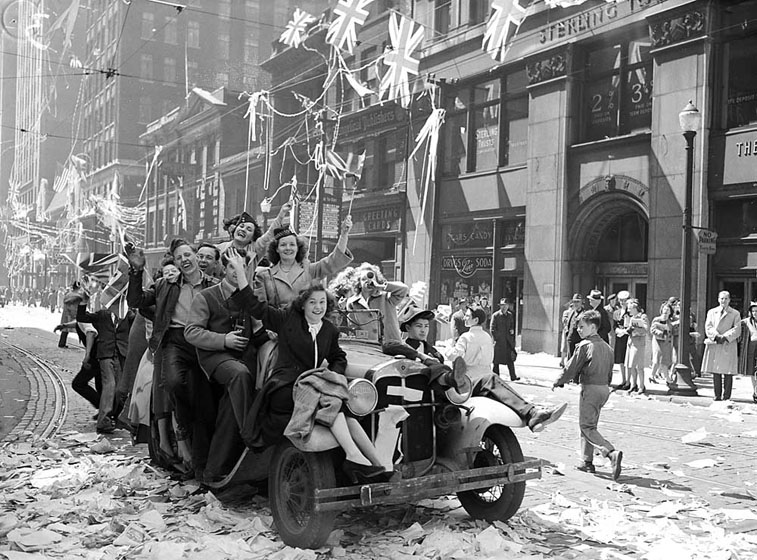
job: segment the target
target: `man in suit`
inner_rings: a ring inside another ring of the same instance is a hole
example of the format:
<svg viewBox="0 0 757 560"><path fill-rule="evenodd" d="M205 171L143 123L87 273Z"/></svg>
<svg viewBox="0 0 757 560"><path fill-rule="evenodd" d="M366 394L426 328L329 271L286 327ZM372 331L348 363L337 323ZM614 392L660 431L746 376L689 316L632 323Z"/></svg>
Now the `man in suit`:
<svg viewBox="0 0 757 560"><path fill-rule="evenodd" d="M467 299L463 297L458 302L458 309L453 314L451 318L453 325L453 330L452 334L455 341L463 334L469 330L465 325L465 314L468 308L468 303Z"/></svg>
<svg viewBox="0 0 757 560"><path fill-rule="evenodd" d="M609 335L612 328L612 320L609 313L602 304L604 300L602 292L596 289L590 291L587 297L590 309L596 310L600 316L600 325L597 333L600 338L609 344Z"/></svg>
<svg viewBox="0 0 757 560"><path fill-rule="evenodd" d="M197 349L200 366L210 381L223 387L223 395L219 403L214 433L202 479L208 481L218 479L228 472L243 448L240 432L253 401L255 390L255 364L254 347L268 339L264 328L252 334L252 319L247 303L252 294L245 270L251 258L244 249L230 249L220 257L225 271L224 278L220 283L200 291L192 302L188 323L184 330L185 340Z"/></svg>
<svg viewBox="0 0 757 560"><path fill-rule="evenodd" d="M96 357L99 363L102 380L102 390L99 401L99 409L96 429L98 433L112 433L116 427L116 422L112 419L118 416L120 404L115 402L116 384L121 373L128 348L129 333L134 316L134 312L130 308L125 317L119 318L119 299L115 300L107 309L101 309L93 313L87 312L87 305L89 298L88 292L83 292L78 308L76 318L78 322L91 323L98 333L97 337L98 341Z"/></svg>
<svg viewBox="0 0 757 560"><path fill-rule="evenodd" d="M490 323L490 330L494 343L493 373L497 374L501 374L500 365L503 364L507 366L511 382L519 379L515 372L514 362L516 357L515 322L514 316L510 310L511 300L502 297L499 302L500 309L492 315Z"/></svg>
<svg viewBox="0 0 757 560"><path fill-rule="evenodd" d="M738 356L737 352L738 342L741 332L741 324L739 312L730 307L730 293L726 291L720 291L718 297L719 305L707 311L705 326L705 347L702 368L702 373L711 373L713 377L715 401L729 400L731 396L733 376L738 373Z"/></svg>

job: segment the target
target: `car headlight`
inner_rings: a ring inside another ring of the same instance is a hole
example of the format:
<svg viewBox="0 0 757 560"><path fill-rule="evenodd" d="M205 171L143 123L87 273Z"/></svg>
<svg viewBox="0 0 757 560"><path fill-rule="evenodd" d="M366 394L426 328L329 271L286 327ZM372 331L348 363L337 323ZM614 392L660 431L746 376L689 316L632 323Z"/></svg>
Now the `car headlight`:
<svg viewBox="0 0 757 560"><path fill-rule="evenodd" d="M445 394L450 403L456 405L464 404L472 395L472 380L465 374L465 382L463 387L459 391L452 387L446 390Z"/></svg>
<svg viewBox="0 0 757 560"><path fill-rule="evenodd" d="M350 412L356 416L365 416L374 410L378 401L378 392L374 384L366 379L361 378L350 381L348 385L348 389L349 397L346 404Z"/></svg>

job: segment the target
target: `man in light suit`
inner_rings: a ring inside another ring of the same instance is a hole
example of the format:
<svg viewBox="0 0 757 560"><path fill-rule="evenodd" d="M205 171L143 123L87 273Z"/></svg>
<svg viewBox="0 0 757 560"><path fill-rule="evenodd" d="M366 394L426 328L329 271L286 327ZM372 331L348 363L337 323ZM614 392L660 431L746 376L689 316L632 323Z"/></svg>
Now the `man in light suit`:
<svg viewBox="0 0 757 560"><path fill-rule="evenodd" d="M733 376L738 373L738 365L737 344L741 331L740 315L737 311L729 306L731 294L727 291L721 291L718 295L719 306L708 310L705 325L705 347L702 368L702 373L712 373L715 396L714 401L729 400L731 396Z"/></svg>

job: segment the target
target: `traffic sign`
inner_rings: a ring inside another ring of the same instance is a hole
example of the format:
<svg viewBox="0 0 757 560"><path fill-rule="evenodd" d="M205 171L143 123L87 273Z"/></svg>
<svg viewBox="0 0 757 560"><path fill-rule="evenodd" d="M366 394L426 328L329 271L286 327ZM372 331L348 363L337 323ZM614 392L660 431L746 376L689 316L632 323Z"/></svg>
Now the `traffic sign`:
<svg viewBox="0 0 757 560"><path fill-rule="evenodd" d="M718 235L715 231L705 229L701 229L698 234L699 252L703 254L711 255L716 253L716 242Z"/></svg>

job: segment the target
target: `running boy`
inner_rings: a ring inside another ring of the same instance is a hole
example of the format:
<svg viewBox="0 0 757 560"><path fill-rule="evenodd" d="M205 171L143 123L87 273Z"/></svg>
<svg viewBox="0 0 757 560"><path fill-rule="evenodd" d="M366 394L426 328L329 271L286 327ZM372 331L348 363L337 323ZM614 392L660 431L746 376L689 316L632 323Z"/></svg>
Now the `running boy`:
<svg viewBox="0 0 757 560"><path fill-rule="evenodd" d="M584 472L594 473L593 457L594 447L599 448L603 456L609 458L611 462L613 480L617 480L620 474L623 452L616 448L598 432L598 423L601 410L609 398L614 357L612 348L597 334L601 323L601 315L596 310L587 310L580 316L577 327L578 332L582 339L576 346L574 353L568 361L560 378L554 383L553 388L562 387L565 383L577 378L581 386L579 405L579 424L581 436L581 451L583 461L575 468Z"/></svg>

